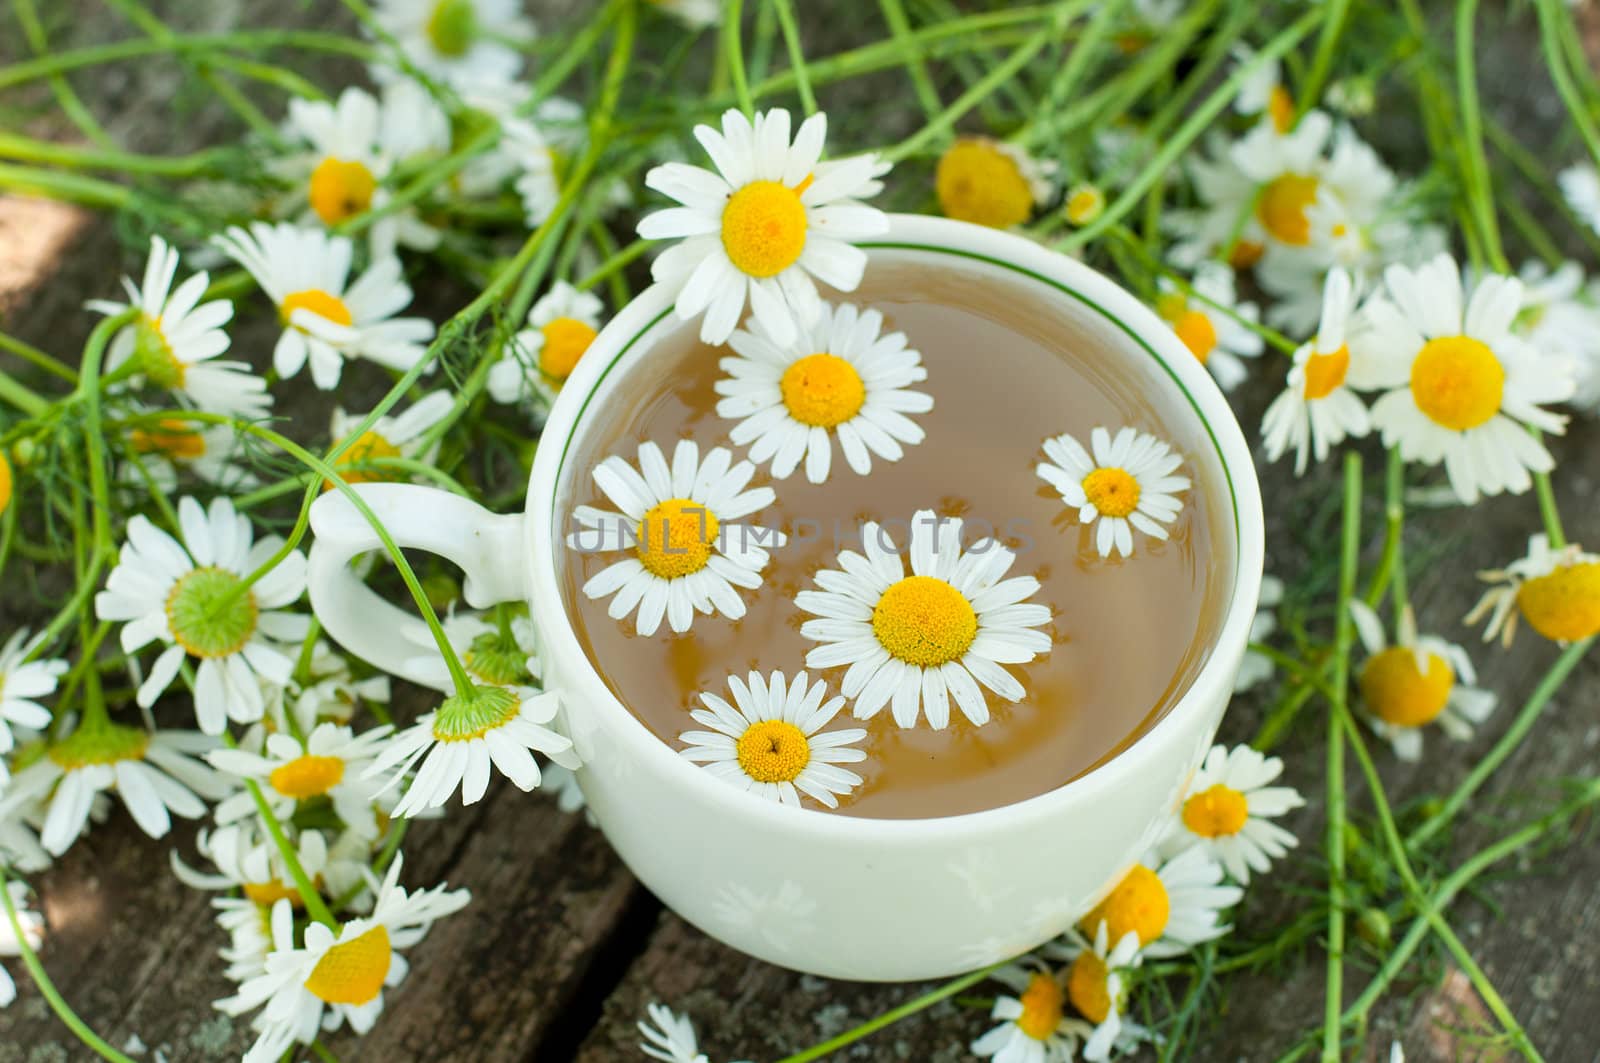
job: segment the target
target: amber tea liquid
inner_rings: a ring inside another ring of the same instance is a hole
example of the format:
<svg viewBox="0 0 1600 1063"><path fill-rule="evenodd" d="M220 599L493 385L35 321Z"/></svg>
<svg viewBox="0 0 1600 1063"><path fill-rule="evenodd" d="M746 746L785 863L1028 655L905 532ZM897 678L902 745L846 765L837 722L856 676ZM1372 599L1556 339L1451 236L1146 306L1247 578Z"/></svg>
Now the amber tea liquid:
<svg viewBox="0 0 1600 1063"><path fill-rule="evenodd" d="M1033 600L1050 606L1052 649L1030 664L1006 666L1027 688L1024 700L1010 704L985 690L993 719L976 728L953 705L948 728L898 728L887 707L865 724L851 720L849 705L829 727L864 726L867 761L851 766L865 779L834 814L887 818L925 818L975 812L1043 794L1089 771L1130 744L1169 710L1202 666L1223 616L1235 564L1231 504L1214 446L1182 394L1151 355L1110 354L1108 336L1064 312L1064 296L1031 281L974 275L972 266L874 260L860 289L834 300L873 306L921 352L928 379L915 387L934 396L934 410L917 418L927 438L894 464L874 456L871 475L858 477L835 448L829 481L813 486L800 470L780 482L759 471L752 484L772 483L778 501L744 522L786 530L792 544L774 551L761 589L742 592L749 610L741 620L697 614L690 632L637 636L631 616L617 622L579 590L588 578L627 555L557 548L566 604L579 640L602 679L644 726L675 750L703 690L727 696L726 677L754 670L795 673L816 643L800 637L803 615L792 601L819 568L836 568L839 549L859 549L859 528L866 520L888 521L903 556L910 546L905 524L923 507L979 523L966 546L990 526L1018 555L1008 575L1034 575L1042 586ZM638 444L653 439L669 456L678 438L746 454L727 440L733 423L716 415L718 359L731 352L700 343L697 323L678 324L627 372L566 458L556 513L584 504L614 511L589 472L611 453L634 465ZM1045 438L1069 431L1085 444L1099 425L1136 427L1168 441L1187 458L1180 472L1195 482L1165 544L1136 533L1133 557L1102 559L1087 529L1035 472ZM808 671L825 677L836 694L846 668Z"/></svg>

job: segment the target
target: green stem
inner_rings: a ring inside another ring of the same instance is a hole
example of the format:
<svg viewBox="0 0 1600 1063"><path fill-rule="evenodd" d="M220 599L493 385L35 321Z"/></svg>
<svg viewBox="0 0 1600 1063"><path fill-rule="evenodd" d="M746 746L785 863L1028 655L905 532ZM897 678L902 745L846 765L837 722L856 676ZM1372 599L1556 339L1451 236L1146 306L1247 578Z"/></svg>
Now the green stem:
<svg viewBox="0 0 1600 1063"><path fill-rule="evenodd" d="M46 352L4 332L0 332L0 349L9 352L43 370L65 381L76 384L78 375L67 365Z"/></svg>
<svg viewBox="0 0 1600 1063"><path fill-rule="evenodd" d="M755 100L748 82L742 47L742 26L743 0L725 0L722 21L722 47L739 108L748 118L755 115ZM797 82L805 73L795 69L794 74Z"/></svg>
<svg viewBox="0 0 1600 1063"><path fill-rule="evenodd" d="M1561 0L1535 0L1541 33L1541 43L1549 73L1564 104L1593 160L1600 165L1600 132L1584 101L1562 54L1561 29L1556 23L1562 19Z"/></svg>
<svg viewBox="0 0 1600 1063"><path fill-rule="evenodd" d="M331 929L337 930L339 924L301 863L293 846L289 841L256 780L246 779L245 784L261 819L280 854L310 917Z"/></svg>
<svg viewBox="0 0 1600 1063"><path fill-rule="evenodd" d="M1535 487L1542 521L1550 546L1555 551L1567 546L1567 542L1553 489L1553 485L1549 475L1541 472L1534 475Z"/></svg>
<svg viewBox="0 0 1600 1063"><path fill-rule="evenodd" d="M1348 21L1349 0L1327 0L1328 15L1322 30L1309 72L1296 93L1297 99L1295 113L1297 121L1316 105L1328 78Z"/></svg>
<svg viewBox="0 0 1600 1063"><path fill-rule="evenodd" d="M112 140L65 78L58 74L49 78L50 88L57 101L72 122L87 139L104 147L112 147ZM49 42L32 0L13 0L12 7L34 54L45 57L50 51Z"/></svg>
<svg viewBox="0 0 1600 1063"><path fill-rule="evenodd" d="M1459 0L1455 24L1457 74L1461 132L1461 149L1470 191L1470 199L1488 260L1495 269L1503 273L1510 272L1503 250L1494 205L1494 193L1484 148L1481 115L1476 79L1475 22L1478 0Z"/></svg>
<svg viewBox="0 0 1600 1063"><path fill-rule="evenodd" d="M918 49L907 44L913 31L901 0L879 0L879 6L893 39L904 46L905 69L912 83L913 90L926 117L931 120L937 117L941 111L942 105L936 88L929 73L924 56ZM777 0L786 9L788 0Z"/></svg>
<svg viewBox="0 0 1600 1063"><path fill-rule="evenodd" d="M808 116L817 112L818 105L810 82L797 24L790 0L771 0L771 9L775 11L782 33L791 68L795 75L797 92L804 113Z"/></svg>

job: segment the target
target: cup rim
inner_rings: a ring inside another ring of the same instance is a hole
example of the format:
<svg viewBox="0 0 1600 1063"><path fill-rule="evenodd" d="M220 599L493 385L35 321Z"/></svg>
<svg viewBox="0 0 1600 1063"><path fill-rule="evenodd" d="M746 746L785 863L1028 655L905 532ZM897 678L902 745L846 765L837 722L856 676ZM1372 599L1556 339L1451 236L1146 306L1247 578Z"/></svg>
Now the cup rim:
<svg viewBox="0 0 1600 1063"><path fill-rule="evenodd" d="M537 448L524 507L529 602L550 602L561 611L559 623L540 622L541 652L572 663L560 670L564 710L598 713L609 718L606 739L627 742L630 754L653 762L673 785L695 790L755 824L825 839L877 842L956 834L977 835L1049 818L1123 786L1140 768L1139 750L1161 744L1183 731L1189 718L1231 697L1237 655L1221 651L1231 645L1245 646L1256 609L1264 561L1264 525L1258 479L1247 442L1221 390L1203 366L1155 312L1115 282L1085 264L1013 233L929 215L891 214L886 236L859 242L861 248L954 254L1013 270L1094 307L1153 355L1187 398L1214 445L1234 503L1236 557L1232 594L1205 661L1186 689L1160 720L1113 756L1060 787L1021 801L952 816L898 819L836 815L787 806L732 787L681 756L634 717L605 684L578 641L557 582L552 520L559 475L574 433L604 377L635 350L640 340L672 311L672 297L657 284L639 294L607 323L566 383L549 414L540 439L560 443Z"/></svg>

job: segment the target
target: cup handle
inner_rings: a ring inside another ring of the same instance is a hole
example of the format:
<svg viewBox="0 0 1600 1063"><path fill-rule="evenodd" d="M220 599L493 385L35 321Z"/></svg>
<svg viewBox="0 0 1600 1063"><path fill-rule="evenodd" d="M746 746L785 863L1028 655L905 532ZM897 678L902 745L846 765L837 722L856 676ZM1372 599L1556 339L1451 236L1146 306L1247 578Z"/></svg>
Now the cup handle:
<svg viewBox="0 0 1600 1063"><path fill-rule="evenodd" d="M316 538L308 558L308 589L313 612L327 633L348 651L391 674L450 694L451 682L428 664L431 635L421 619L383 599L361 581L349 563L356 557L383 547L373 526L342 493L328 493L313 503L309 521ZM463 597L471 607L482 608L523 597L525 564L522 514L497 515L458 495L427 486L379 483L353 487L399 547L425 550L451 560L464 571Z"/></svg>

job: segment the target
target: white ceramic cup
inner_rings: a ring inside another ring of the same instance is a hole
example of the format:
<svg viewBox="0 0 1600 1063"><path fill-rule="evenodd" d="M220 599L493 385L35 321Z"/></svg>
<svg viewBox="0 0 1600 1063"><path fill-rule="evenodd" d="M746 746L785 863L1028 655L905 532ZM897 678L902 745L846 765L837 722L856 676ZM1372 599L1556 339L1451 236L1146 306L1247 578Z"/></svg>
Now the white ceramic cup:
<svg viewBox="0 0 1600 1063"><path fill-rule="evenodd" d="M974 284L1033 285L1072 329L1173 394L1164 405L1202 420L1216 453L1190 457L1214 469L1210 482L1228 491L1232 584L1209 658L1171 711L1125 750L1080 778L1041 796L977 813L925 820L864 819L791 808L740 792L679 755L636 720L603 683L578 642L558 588L565 517L557 494L584 472L562 467L575 442L604 421L608 395L662 334L681 327L662 292L647 290L602 330L563 389L542 433L523 513L497 516L462 498L431 487L373 483L357 488L398 544L442 554L465 571L464 598L475 609L518 598L530 603L547 687L560 693L563 725L584 762L577 780L601 829L634 874L684 919L739 950L786 967L830 977L866 980L914 980L951 975L1021 953L1060 933L1085 912L1153 844L1208 747L1229 697L1257 603L1264 558L1260 493L1248 448L1228 405L1200 363L1151 310L1100 273L1018 236L943 219L894 215L888 236L865 245L870 263L928 263ZM378 597L358 579L349 561L380 546L379 538L346 498L331 492L314 504L309 578L312 607L329 634L349 651L396 675L438 687L438 670L424 666L417 647L428 644L420 620Z"/></svg>

